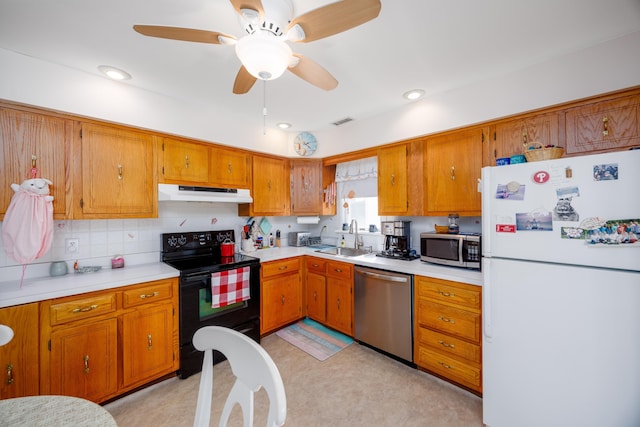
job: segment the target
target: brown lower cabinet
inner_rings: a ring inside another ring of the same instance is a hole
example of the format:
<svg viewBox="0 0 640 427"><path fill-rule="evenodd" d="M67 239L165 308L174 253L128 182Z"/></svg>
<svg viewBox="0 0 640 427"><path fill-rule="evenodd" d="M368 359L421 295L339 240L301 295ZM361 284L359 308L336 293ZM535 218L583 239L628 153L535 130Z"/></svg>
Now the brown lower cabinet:
<svg viewBox="0 0 640 427"><path fill-rule="evenodd" d="M179 366L178 347L178 279L165 279L125 287L48 300L40 302L40 394L57 394L81 397L97 402L102 402L178 370Z"/></svg>
<svg viewBox="0 0 640 427"><path fill-rule="evenodd" d="M481 287L451 281L419 276L415 276L415 294L414 361L418 367L456 384L460 385L478 394L482 393L481 307Z"/></svg>
<svg viewBox="0 0 640 427"><path fill-rule="evenodd" d="M302 288L300 258L296 257L261 263L261 296L260 300L261 308L260 335L276 330L302 317Z"/></svg>

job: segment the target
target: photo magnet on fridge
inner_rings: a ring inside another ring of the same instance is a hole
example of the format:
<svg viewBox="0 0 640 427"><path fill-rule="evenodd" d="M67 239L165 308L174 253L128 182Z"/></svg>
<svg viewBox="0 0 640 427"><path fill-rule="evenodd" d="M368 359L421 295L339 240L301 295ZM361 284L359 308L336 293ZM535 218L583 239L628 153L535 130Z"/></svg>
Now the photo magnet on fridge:
<svg viewBox="0 0 640 427"><path fill-rule="evenodd" d="M618 163L612 163L609 164L594 165L593 170L593 177L595 181L616 180L618 179Z"/></svg>
<svg viewBox="0 0 640 427"><path fill-rule="evenodd" d="M552 231L553 227L551 212L543 211L533 211L535 212L523 213L516 213L516 227L518 231Z"/></svg>

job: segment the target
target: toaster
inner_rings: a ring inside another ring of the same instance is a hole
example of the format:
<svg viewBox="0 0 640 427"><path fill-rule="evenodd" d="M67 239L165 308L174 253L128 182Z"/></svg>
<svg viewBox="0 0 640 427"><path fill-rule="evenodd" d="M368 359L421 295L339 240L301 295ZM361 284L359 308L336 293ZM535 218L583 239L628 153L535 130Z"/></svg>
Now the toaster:
<svg viewBox="0 0 640 427"><path fill-rule="evenodd" d="M310 232L298 232L294 231L288 233L288 246L295 246L299 247L308 245L309 238L310 236Z"/></svg>

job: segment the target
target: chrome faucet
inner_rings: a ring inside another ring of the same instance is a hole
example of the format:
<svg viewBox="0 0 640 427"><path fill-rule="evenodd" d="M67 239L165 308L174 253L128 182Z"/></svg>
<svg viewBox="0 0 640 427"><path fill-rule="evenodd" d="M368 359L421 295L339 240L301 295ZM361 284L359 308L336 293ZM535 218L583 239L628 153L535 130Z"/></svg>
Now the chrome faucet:
<svg viewBox="0 0 640 427"><path fill-rule="evenodd" d="M350 233L355 233L354 244L354 248L357 249L358 249L359 244L358 239L358 225L356 220L354 219L352 219L350 227Z"/></svg>

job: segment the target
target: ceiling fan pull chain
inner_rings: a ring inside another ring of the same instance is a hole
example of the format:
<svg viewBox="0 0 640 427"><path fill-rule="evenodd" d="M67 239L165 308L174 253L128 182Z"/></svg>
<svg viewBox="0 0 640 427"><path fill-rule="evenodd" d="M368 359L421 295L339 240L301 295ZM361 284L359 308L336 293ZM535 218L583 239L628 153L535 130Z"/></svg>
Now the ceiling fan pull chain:
<svg viewBox="0 0 640 427"><path fill-rule="evenodd" d="M266 98L266 85L267 81L263 79L263 135L266 135L266 119L267 115Z"/></svg>

